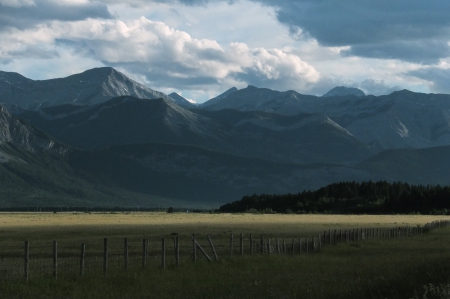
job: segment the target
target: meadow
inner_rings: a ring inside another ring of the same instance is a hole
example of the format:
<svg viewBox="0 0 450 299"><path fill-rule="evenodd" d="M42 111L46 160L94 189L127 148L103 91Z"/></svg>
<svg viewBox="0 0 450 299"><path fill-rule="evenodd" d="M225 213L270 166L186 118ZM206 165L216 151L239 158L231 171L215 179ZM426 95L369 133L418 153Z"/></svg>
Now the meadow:
<svg viewBox="0 0 450 299"><path fill-rule="evenodd" d="M328 229L345 230L360 228L390 228L398 226L415 226L446 218L442 216L394 215L292 215L266 214L130 213L0 213L0 272L4 261L15 260L18 276L23 270L23 241L30 241L30 278L28 284L22 280L0 279L0 298L279 298L413 298L414 292L423 293L423 287L431 283L435 285L449 282L448 275L450 268L450 228L433 230L423 235L386 240L372 239L358 242L340 243L335 246L324 246L321 253L307 254L262 254L248 255L248 235L253 234L257 239L262 234L264 238L285 239L314 236ZM212 257L205 235L210 235L218 251L219 261L209 262L201 256L195 264L190 257L192 248L190 237L194 232L199 242ZM101 252L105 236L110 241L111 267L106 277L101 275ZM58 254L60 258L60 271L57 281L52 277L51 264L52 240L58 240ZM182 241L180 267L176 269L170 242L175 235ZM87 245L86 276L80 277L77 266L81 243ZM129 239L131 269L123 271L123 238ZM161 238L167 239L167 269L161 269L160 254ZM144 269L141 265L142 239L149 239L149 259ZM245 256L239 256L238 236L243 233L245 237ZM234 257L228 257L230 233L235 235Z"/></svg>

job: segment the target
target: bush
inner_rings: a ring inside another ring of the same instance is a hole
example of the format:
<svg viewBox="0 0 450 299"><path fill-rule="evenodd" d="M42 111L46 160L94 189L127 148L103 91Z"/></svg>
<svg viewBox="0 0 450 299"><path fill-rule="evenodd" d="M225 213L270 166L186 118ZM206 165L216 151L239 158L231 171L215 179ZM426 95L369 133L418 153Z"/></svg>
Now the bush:
<svg viewBox="0 0 450 299"><path fill-rule="evenodd" d="M173 207L169 207L167 211L167 213L174 213L174 211Z"/></svg>
<svg viewBox="0 0 450 299"><path fill-rule="evenodd" d="M262 212L265 214L276 214L276 212L272 210L272 209L270 206L269 208L265 208Z"/></svg>
<svg viewBox="0 0 450 299"><path fill-rule="evenodd" d="M446 299L450 298L450 283L448 284L434 285L430 283L430 284L423 286L423 289L421 293L418 293L416 290L414 297L410 299Z"/></svg>

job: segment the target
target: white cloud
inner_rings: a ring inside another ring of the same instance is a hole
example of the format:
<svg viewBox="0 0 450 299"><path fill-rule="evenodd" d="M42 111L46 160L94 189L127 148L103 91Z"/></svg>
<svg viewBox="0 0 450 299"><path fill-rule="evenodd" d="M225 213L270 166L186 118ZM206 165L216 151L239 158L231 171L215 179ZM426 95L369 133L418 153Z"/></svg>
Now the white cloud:
<svg viewBox="0 0 450 299"><path fill-rule="evenodd" d="M155 22L142 17L136 20L127 21L117 20L99 20L91 19L74 22L53 21L50 25L43 25L26 30L12 30L6 35L0 35L0 40L9 46L0 50L0 59L18 59L17 52L22 51L30 55L34 52L41 53L41 58L45 58L42 53L49 53L47 58L51 58L50 54L56 56L59 51L73 51L74 55L90 58L108 65L116 66L138 76L144 76L153 88L177 88L178 90L195 89L213 84L219 85L233 81L262 86L276 85L286 88L304 87L318 81L320 74L310 65L297 56L281 49L250 48L246 43L233 43L221 46L217 41L209 39L196 39L186 32L172 28L161 22ZM41 47L41 51L35 51Z"/></svg>

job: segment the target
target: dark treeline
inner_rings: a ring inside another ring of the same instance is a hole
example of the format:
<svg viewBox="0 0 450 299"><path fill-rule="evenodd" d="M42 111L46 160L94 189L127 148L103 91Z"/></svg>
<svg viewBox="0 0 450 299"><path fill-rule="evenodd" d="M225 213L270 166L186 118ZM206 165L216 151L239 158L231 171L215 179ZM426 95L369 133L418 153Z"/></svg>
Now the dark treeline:
<svg viewBox="0 0 450 299"><path fill-rule="evenodd" d="M189 212L196 213L205 212L209 212L212 210L198 209L184 208L174 207L165 208L157 207L142 207L138 206L130 207L118 207L120 206L112 207L85 207L63 206L53 206L49 207L0 207L0 212L51 212L55 213L62 212L81 212L88 213L95 212L93 213L104 212L165 212L170 210L172 212Z"/></svg>
<svg viewBox="0 0 450 299"><path fill-rule="evenodd" d="M241 200L226 204L220 207L220 212L256 212L269 213L273 212L282 213L331 213L354 214L364 213L371 214L390 214L394 213L409 214L413 213L428 214L450 214L450 186L411 185L399 182L391 183L384 181L370 182L342 182L332 184L314 191L305 191L295 194L273 195L265 194L248 196L244 196Z"/></svg>

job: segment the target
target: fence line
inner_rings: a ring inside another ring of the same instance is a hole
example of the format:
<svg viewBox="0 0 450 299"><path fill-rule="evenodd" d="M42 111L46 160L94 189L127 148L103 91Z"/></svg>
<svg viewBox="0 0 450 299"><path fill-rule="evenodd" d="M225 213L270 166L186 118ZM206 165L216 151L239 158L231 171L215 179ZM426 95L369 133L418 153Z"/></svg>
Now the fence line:
<svg viewBox="0 0 450 299"><path fill-rule="evenodd" d="M174 266L178 268L181 262L180 253L184 253L185 261L190 260L194 262L198 261L197 251L209 262L219 261L219 255L235 258L234 251L239 250L236 256L253 255L259 252L262 255L280 254L289 255L318 253L326 246L335 246L340 243L357 242L374 239L399 239L409 236L414 236L423 234L425 230L430 230L450 226L450 221L444 220L430 222L423 226L399 226L387 229L371 228L363 228L339 230L327 230L310 238L293 238L290 247L286 242L286 238L265 238L262 234L258 243L252 234L248 235L249 242L248 247L244 246L244 234L239 234L239 245L235 246L233 242L233 233L230 234L228 251L226 244L214 243L210 235L206 236L213 258L211 258L199 242L194 233L191 237L191 250L188 243L182 243L178 236L173 237L173 248L162 237L160 245L151 250L149 239L142 239L142 252L131 252L129 238L123 238L123 251L112 255L109 245L108 238L103 239L103 252L92 250L85 243L81 244L81 251L78 256L61 250L57 240L53 240L52 254L47 257L42 253L33 255L33 248L29 241L25 241L23 256L23 271L20 275L20 264L14 256L0 257L0 272L2 276L1 280L17 280L24 279L27 283L32 276L47 273L55 279L68 275L77 275L75 270L77 262L79 266L78 274L82 277L89 273L96 273L105 275L113 270L121 269L126 272L131 268L146 268L149 263L149 259L156 261L159 256L161 268L165 270L168 266L167 258L171 256L174 260ZM173 252L173 254L166 255L167 252Z"/></svg>

